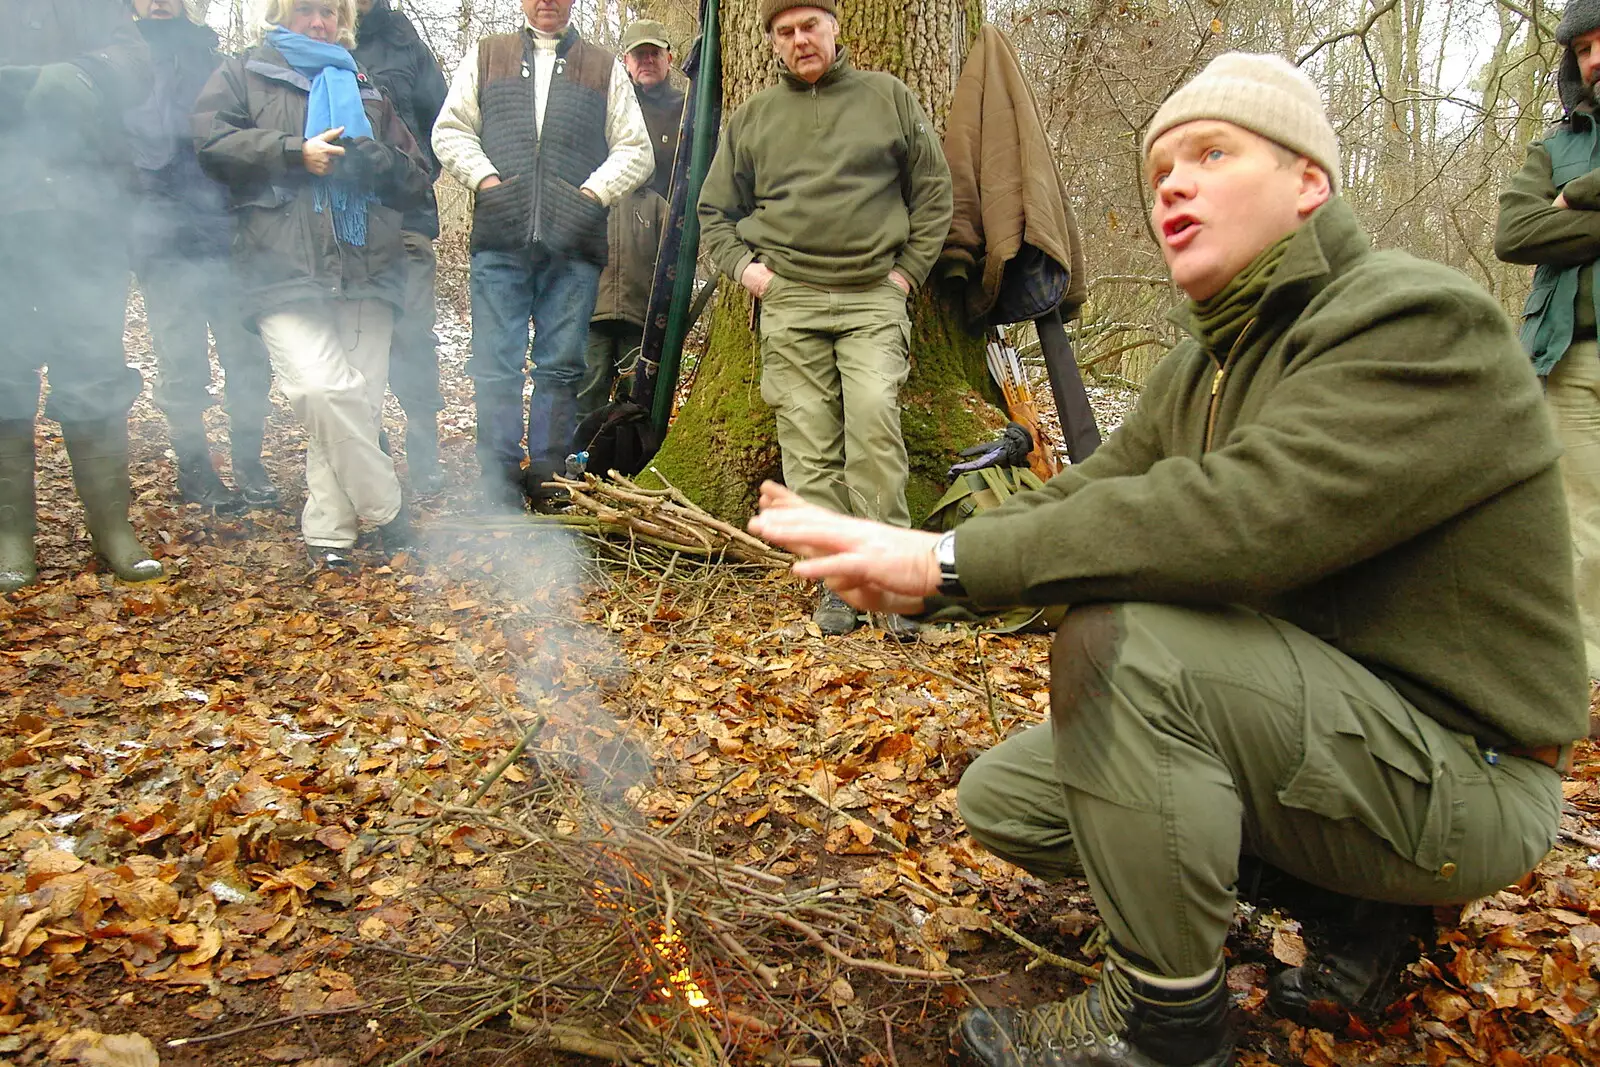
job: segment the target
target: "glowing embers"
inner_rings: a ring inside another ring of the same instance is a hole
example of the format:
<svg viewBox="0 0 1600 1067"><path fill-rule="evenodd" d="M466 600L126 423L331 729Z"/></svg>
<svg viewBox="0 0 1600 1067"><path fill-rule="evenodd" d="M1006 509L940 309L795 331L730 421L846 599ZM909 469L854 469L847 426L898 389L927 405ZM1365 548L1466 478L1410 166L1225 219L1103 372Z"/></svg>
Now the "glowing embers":
<svg viewBox="0 0 1600 1067"><path fill-rule="evenodd" d="M652 887L652 880L626 859L608 851L604 856L615 863L592 881L594 901L598 909L609 912L622 922L631 938L644 941L645 957L639 960L635 979L642 985L650 982L648 998L658 1003L681 1001L696 1011L711 1012L711 1002L694 975L691 949L680 933L672 916L671 894L668 890L667 918L641 920L640 911L629 902L630 889L649 891Z"/></svg>
<svg viewBox="0 0 1600 1067"><path fill-rule="evenodd" d="M687 945L676 931L675 924L669 919L663 931L651 939L652 947L668 972L667 980L657 992L665 999L673 998L675 991L680 991L688 1005L698 1010L708 1010L711 1003L694 979L690 963L690 952Z"/></svg>

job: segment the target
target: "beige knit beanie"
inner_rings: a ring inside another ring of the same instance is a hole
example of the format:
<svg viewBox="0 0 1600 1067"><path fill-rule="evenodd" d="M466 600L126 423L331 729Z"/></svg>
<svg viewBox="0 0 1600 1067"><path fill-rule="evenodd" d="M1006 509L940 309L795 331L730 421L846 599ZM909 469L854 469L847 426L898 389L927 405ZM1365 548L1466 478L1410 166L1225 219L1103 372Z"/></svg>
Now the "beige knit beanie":
<svg viewBox="0 0 1600 1067"><path fill-rule="evenodd" d="M763 0L760 9L760 16L763 29L770 29L772 21L778 14L794 8L805 7L817 8L837 17L836 9L834 0Z"/></svg>
<svg viewBox="0 0 1600 1067"><path fill-rule="evenodd" d="M1232 52L1220 55L1164 102L1150 123L1143 138L1142 155L1148 160L1151 145L1160 135L1181 124L1202 119L1226 121L1256 133L1314 161L1328 173L1332 194L1340 193L1340 166L1337 136L1327 118L1319 91L1306 74L1278 55Z"/></svg>

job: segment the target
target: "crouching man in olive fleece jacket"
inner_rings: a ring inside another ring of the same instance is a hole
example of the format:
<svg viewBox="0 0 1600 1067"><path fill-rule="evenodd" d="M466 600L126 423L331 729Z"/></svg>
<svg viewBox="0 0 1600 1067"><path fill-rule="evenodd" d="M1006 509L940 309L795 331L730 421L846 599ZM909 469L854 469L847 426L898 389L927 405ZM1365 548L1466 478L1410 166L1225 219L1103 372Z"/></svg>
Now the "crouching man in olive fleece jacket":
<svg viewBox="0 0 1600 1067"><path fill-rule="evenodd" d="M1586 728L1586 676L1554 437L1534 376L1505 316L1486 293L1456 272L1397 251L1374 252L1339 190L1338 144L1314 85L1277 56L1222 55L1160 108L1144 139L1154 229L1187 304L1177 315L1191 335L1154 370L1129 421L1087 462L940 537L830 514L769 483L752 531L805 557L795 568L865 610L919 613L935 595L963 596L983 606L1074 604L1052 646L1051 721L1001 742L965 772L958 801L975 839L1042 878L1084 872L1112 942L1100 981L1076 999L1023 1009L972 1007L953 1037L959 1062L993 1065L1187 1065L1231 1062L1222 954L1244 861L1261 863L1370 909L1363 939L1274 977L1270 1003L1297 1016L1326 1001L1351 1009L1373 1008L1409 929L1402 908L1467 901L1513 881L1540 861L1558 830L1561 764Z"/></svg>

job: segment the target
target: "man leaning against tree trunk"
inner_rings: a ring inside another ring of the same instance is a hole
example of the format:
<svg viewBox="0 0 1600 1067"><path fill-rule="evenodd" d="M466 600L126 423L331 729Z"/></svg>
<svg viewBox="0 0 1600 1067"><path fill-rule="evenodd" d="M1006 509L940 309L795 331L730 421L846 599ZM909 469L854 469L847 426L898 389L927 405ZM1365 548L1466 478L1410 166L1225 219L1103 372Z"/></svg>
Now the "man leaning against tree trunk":
<svg viewBox="0 0 1600 1067"><path fill-rule="evenodd" d="M908 375L910 324L906 300L926 279L948 232L952 211L952 183L940 143L912 91L889 73L856 71L839 43L834 0L762 0L762 22L782 66L780 83L753 96L728 119L697 207L705 246L717 267L760 300L761 396L775 411L785 483L805 500L836 512L908 527L910 523L905 494L908 468L897 396ZM825 634L844 634L858 626L856 610L823 587L813 618ZM915 637L916 625L890 613L874 620L895 637Z"/></svg>

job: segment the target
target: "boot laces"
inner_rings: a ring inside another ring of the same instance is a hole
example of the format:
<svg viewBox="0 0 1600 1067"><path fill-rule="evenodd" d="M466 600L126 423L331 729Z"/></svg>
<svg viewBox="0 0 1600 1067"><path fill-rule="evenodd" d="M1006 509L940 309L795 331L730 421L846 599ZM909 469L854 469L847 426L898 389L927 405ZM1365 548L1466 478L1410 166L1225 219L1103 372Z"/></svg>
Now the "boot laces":
<svg viewBox="0 0 1600 1067"><path fill-rule="evenodd" d="M1113 958L1109 959L1095 988L1067 999L1043 1005L1021 1014L1019 1018L1017 1040L1026 1049L1069 1050L1099 1044L1114 1046L1121 1043L1127 1028L1127 1013L1133 1003L1132 985Z"/></svg>

